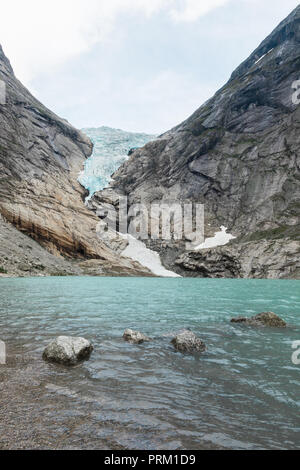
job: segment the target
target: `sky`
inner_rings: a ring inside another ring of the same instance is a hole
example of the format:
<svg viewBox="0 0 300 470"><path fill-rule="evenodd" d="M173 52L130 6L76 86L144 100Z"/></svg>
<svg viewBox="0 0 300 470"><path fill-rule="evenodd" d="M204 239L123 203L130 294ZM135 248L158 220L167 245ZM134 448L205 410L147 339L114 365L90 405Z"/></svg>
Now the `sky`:
<svg viewBox="0 0 300 470"><path fill-rule="evenodd" d="M178 124L185 119L218 90L229 78L232 72L287 15L300 3L296 0L53 0L49 2L37 0L0 0L0 43L11 62L17 76L38 99L60 116L66 119L78 128L108 126L129 131L160 134Z"/></svg>

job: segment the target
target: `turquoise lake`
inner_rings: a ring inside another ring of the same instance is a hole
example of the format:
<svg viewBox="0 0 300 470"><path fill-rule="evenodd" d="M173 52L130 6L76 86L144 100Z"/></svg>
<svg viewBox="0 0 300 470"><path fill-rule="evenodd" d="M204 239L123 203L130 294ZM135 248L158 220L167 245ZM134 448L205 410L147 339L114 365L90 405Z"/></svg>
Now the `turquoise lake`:
<svg viewBox="0 0 300 470"><path fill-rule="evenodd" d="M0 448L115 449L299 449L300 435L299 365L292 363L293 343L300 340L300 281L128 278L52 277L54 278L0 279L0 339L6 343L7 365L0 365ZM92 341L95 349L89 361L72 368L46 364L41 358L44 347L57 335L83 336ZM183 328L190 328L207 344L207 352L198 356L183 355L174 351L171 344L172 334ZM288 323L287 329L256 328L230 324L230 318L241 315L249 316L266 311L274 311ZM153 339L150 343L136 346L123 342L122 335L126 328L138 329Z"/></svg>

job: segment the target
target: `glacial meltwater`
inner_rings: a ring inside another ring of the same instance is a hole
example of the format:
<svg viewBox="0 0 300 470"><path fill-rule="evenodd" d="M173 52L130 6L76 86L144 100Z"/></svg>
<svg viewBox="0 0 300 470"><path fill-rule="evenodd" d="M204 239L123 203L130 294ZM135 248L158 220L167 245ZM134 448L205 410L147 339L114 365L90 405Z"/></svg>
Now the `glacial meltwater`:
<svg viewBox="0 0 300 470"><path fill-rule="evenodd" d="M300 428L299 397L299 366L294 342L300 341L300 281L127 278L63 278L0 279L0 339L6 343L6 365L0 365L0 448L109 449L290 449L299 447ZM90 360L72 368L48 364L42 361L43 348L58 335L82 336L92 341L95 348ZM188 355L175 352L170 342L174 332L188 327L206 342L207 352L201 355ZM242 315L250 316L265 311L274 311L289 323L286 329L257 328L229 323L232 317ZM139 330L151 337L153 341L140 345L128 344L121 338L126 327Z"/></svg>

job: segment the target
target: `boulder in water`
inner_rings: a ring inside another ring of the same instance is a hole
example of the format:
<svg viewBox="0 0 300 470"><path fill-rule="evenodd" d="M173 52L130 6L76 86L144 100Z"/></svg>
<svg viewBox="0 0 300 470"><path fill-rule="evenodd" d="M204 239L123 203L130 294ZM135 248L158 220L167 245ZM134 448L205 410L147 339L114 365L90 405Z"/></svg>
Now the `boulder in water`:
<svg viewBox="0 0 300 470"><path fill-rule="evenodd" d="M123 336L124 340L133 344L141 344L145 342L149 342L150 340L150 338L143 334L143 333L131 330L132 329L126 329Z"/></svg>
<svg viewBox="0 0 300 470"><path fill-rule="evenodd" d="M184 352L194 353L195 352L203 352L206 350L206 346L204 342L191 331L187 330L186 330L174 337L172 341L171 342L177 351Z"/></svg>
<svg viewBox="0 0 300 470"><path fill-rule="evenodd" d="M252 326L259 326L279 328L284 328L287 326L286 322L279 317L279 316L272 312L264 312L250 318L244 317L240 317L234 318L230 321L233 323L237 323L246 324Z"/></svg>
<svg viewBox="0 0 300 470"><path fill-rule="evenodd" d="M48 345L43 354L43 359L50 362L67 365L75 365L80 362L89 358L94 348L90 341L80 337L73 337L59 336Z"/></svg>

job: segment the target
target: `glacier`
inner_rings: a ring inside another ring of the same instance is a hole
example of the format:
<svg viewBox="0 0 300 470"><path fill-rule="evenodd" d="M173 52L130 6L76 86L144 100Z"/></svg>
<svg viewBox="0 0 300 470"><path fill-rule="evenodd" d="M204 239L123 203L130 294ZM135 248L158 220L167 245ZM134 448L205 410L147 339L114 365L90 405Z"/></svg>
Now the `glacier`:
<svg viewBox="0 0 300 470"><path fill-rule="evenodd" d="M150 141L155 139L158 136L141 133L128 132L118 129L103 126L98 128L85 128L81 130L92 140L94 147L93 154L85 163L83 171L79 175L78 180L89 192L88 200L96 192L105 188L109 185L112 175L128 157L128 153L132 148L141 147Z"/></svg>
<svg viewBox="0 0 300 470"><path fill-rule="evenodd" d="M93 154L85 163L83 171L79 175L78 180L81 185L86 188L89 192L86 202L92 197L94 193L107 187L111 181L113 173L117 170L128 157L128 154L131 149L141 147L158 137L155 135L151 135L143 133L138 133L128 132L118 129L103 126L99 128L85 128L81 130L92 140L94 145ZM159 254L147 248L144 243L128 235L119 233L121 236L128 241L128 246L122 253L122 255L140 262L144 266L148 268L154 275L162 277L180 277L180 276L164 268L161 262Z"/></svg>

